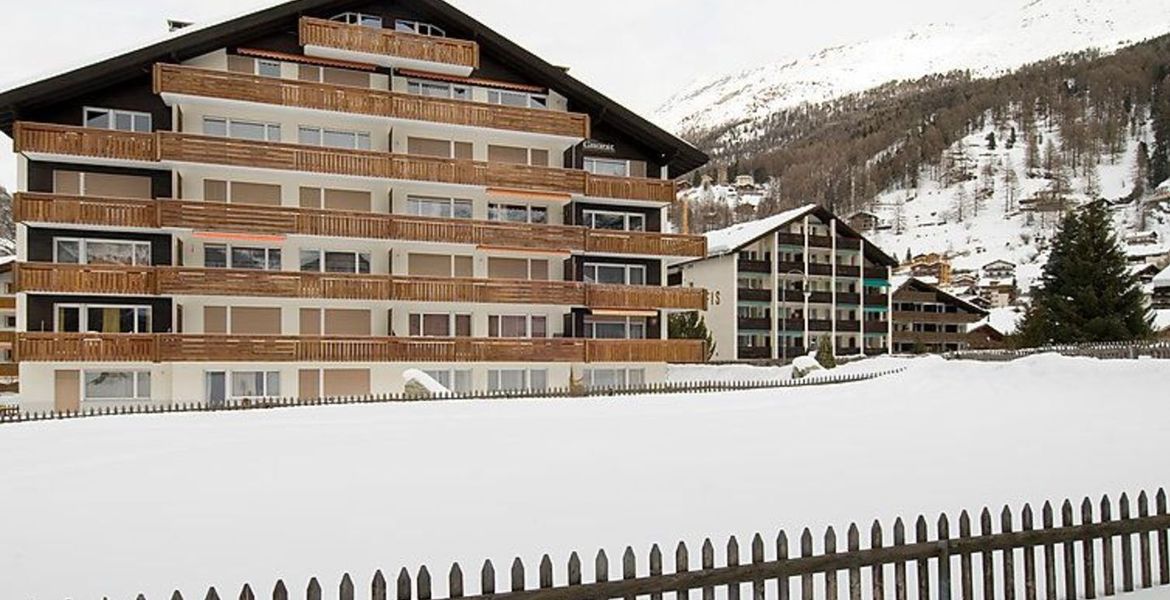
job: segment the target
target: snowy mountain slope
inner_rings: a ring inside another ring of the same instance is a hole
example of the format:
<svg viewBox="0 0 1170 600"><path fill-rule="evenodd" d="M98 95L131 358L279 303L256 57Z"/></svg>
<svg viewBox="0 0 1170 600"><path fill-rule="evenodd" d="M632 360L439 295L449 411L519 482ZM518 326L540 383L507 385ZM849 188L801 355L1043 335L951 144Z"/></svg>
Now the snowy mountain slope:
<svg viewBox="0 0 1170 600"><path fill-rule="evenodd" d="M805 58L777 63L697 82L663 103L654 117L662 125L678 133L704 131L741 122L750 133L750 124L775 112L807 102L816 103L891 82L958 70L969 70L977 76L990 76L1033 62L1070 52L1094 48L1106 51L1170 32L1170 0L1020 0L1018 7L973 22L937 24L892 36L826 49Z"/></svg>

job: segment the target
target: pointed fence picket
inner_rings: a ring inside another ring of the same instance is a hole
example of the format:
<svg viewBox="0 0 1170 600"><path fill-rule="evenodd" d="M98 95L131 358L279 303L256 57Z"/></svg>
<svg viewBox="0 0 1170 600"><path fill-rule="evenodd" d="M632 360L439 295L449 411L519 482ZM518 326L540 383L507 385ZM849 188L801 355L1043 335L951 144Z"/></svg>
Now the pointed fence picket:
<svg viewBox="0 0 1170 600"><path fill-rule="evenodd" d="M764 600L769 582L775 581L777 600L789 600L790 578L798 578L801 600L842 600L838 581L848 581L847 600L889 600L884 569L893 567L894 581L893 599L906 600L911 593L918 600L1015 600L1021 593L1024 600L1045 599L1074 600L1113 596L1134 587L1136 573L1141 586L1170 585L1170 523L1165 492L1159 489L1150 508L1150 495L1143 492L1137 496L1137 516L1132 516L1129 496L1122 493L1116 507L1107 495L1095 504L1086 497L1077 505L1067 500L1060 503L1059 526L1052 502L1044 503L1038 528L1031 505L1024 505L1018 523L1012 510L1006 506L995 521L987 507L979 512L978 535L973 534L970 514L964 510L959 516L956 536L952 536L949 516L939 515L932 532L925 515L913 520L912 542L907 539L906 522L899 518L894 521L892 543L886 546L881 522L874 521L866 546L857 524L849 524L843 549L839 547L835 528L829 527L821 538L821 552L815 552L813 530L805 528L799 539L798 556L789 557L788 536L781 530L770 556L762 535L752 536L749 560L742 561L738 538L730 537L721 563L710 538L701 545L699 569L691 569L688 547L682 541L675 547L673 571L664 573L663 555L658 544L648 549L648 573L638 574L639 552L627 546L620 558L620 578L611 578L609 559L604 549L596 554L592 582L583 582L581 560L575 551L567 561L564 584L558 586L553 558L545 553L537 564L537 586L529 587L526 577L527 567L519 556L510 563L507 589L497 592L495 568L490 560L482 564L479 596L466 597L462 568L456 563L449 568L447 596L435 596L429 568L421 566L414 576L403 567L396 578L394 600L627 600L643 598L689 600L695 590L705 599L737 598L743 585L750 586L753 600ZM354 578L344 573L336 587L338 599L388 600L387 579L378 570L365 591L359 590ZM321 600L323 592L318 579L313 577L296 600ZM290 600L285 583L277 582L270 597L274 600ZM252 585L244 585L239 600L256 600ZM973 560L977 555L981 569L977 596ZM202 598L220 600L219 592L211 587ZM1121 566L1121 590L1115 585L1116 567ZM1022 553L1022 579L1017 579L1017 570ZM957 578L951 574L954 558L958 566ZM862 575L869 573L870 585L865 587ZM177 590L170 600L183 600Z"/></svg>

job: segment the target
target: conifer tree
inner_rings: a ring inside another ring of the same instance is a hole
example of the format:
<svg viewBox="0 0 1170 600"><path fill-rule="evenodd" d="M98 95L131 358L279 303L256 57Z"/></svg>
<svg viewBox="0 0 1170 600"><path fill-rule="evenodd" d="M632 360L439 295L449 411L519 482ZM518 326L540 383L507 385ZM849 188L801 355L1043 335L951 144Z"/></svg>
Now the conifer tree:
<svg viewBox="0 0 1170 600"><path fill-rule="evenodd" d="M703 340L706 344L706 360L710 360L714 354L716 347L713 337L707 327L704 319L697 311L670 314L668 325L668 334L670 339Z"/></svg>
<svg viewBox="0 0 1170 600"><path fill-rule="evenodd" d="M1148 168L1150 188L1155 188L1163 182L1170 178L1170 76L1166 76L1158 87L1151 109L1151 118L1154 134L1154 146L1150 155Z"/></svg>
<svg viewBox="0 0 1170 600"><path fill-rule="evenodd" d="M1125 256L1115 236L1108 212L1099 204L1091 204L1082 210L1067 212L1053 241L1051 255L1044 269L1041 287L1033 294L1033 303L1021 323L1019 336L1022 345L1031 347L1049 344L1142 340L1152 335L1152 322L1137 278L1129 272Z"/></svg>

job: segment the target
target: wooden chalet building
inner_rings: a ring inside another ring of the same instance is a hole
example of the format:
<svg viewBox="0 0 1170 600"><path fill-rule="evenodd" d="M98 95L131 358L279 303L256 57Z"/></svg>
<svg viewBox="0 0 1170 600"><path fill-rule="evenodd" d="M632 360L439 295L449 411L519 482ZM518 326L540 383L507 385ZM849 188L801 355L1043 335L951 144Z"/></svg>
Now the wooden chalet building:
<svg viewBox="0 0 1170 600"><path fill-rule="evenodd" d="M21 185L14 202L18 225L14 343L25 410L182 402L219 403L240 398L348 396L402 392L406 368L422 369L457 392L567 386L573 380L597 387L662 381L666 363L704 360L702 342L667 339L665 322L671 311L706 309L705 290L666 288L666 261L706 257L705 238L667 233L665 211L676 198L676 180L707 162L707 156L441 0L294 0L228 21L181 28L165 40L0 93L0 129L14 139Z"/></svg>

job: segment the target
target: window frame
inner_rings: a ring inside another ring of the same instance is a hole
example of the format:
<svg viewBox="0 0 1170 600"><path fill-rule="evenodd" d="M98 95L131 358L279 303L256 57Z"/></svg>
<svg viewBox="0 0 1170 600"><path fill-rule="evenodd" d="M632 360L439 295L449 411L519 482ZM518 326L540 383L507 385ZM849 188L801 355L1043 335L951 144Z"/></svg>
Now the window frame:
<svg viewBox="0 0 1170 600"><path fill-rule="evenodd" d="M297 144L323 148L354 150L372 150L372 133L368 131L347 130L311 125L298 125L298 131ZM324 143L327 134L347 136L353 136L353 146L330 145ZM306 132L315 133L317 137L317 142L306 142L303 137ZM365 147L361 146L364 138Z"/></svg>
<svg viewBox="0 0 1170 600"><path fill-rule="evenodd" d="M368 252L343 250L329 250L321 248L301 248L298 254L298 272L313 273L344 274L367 275L372 272L372 254ZM327 269L327 259L329 254L346 255L354 255L354 271L331 271ZM316 253L318 270L314 271L305 269L305 256L310 253ZM361 270L364 264L366 270Z"/></svg>
<svg viewBox="0 0 1170 600"><path fill-rule="evenodd" d="M495 392L515 392L548 390L548 369L522 368L520 369L489 369L487 373L488 379L488 391ZM505 373L512 374L521 373L523 381L520 387L511 387L505 388L501 385ZM542 381L540 386L536 387L534 375L538 375Z"/></svg>
<svg viewBox="0 0 1170 600"><path fill-rule="evenodd" d="M425 369L421 371L434 379L453 393L458 394L465 394L473 392L473 371L470 369ZM446 378L446 382L442 381Z"/></svg>
<svg viewBox="0 0 1170 600"><path fill-rule="evenodd" d="M440 82L417 78L406 78L406 90L408 94L425 97L442 98L454 100L472 101L474 87L450 82ZM447 92L446 95L436 95L423 93L423 87L429 87L434 89L445 88Z"/></svg>
<svg viewBox="0 0 1170 600"><path fill-rule="evenodd" d="M648 280L649 269L644 265L621 263L594 263L586 262L583 266L583 282L598 285L614 285L645 286L649 285ZM609 269L616 269L620 268L624 270L624 283L617 283L601 282L597 276L598 270L602 268ZM631 283L631 274L636 271L640 271L642 276L642 284ZM590 269L593 269L594 275L590 281Z"/></svg>
<svg viewBox="0 0 1170 600"><path fill-rule="evenodd" d="M132 263L124 266L153 266L153 250L152 243L148 241L132 240L124 240L105 238L59 237L53 237L53 262L57 264L72 264L85 265L106 263L90 263L88 255L88 245L93 242L131 245L136 248L144 246L147 250L147 264L140 264L137 250L131 253ZM78 263L62 263L59 258L58 242L78 242Z"/></svg>
<svg viewBox="0 0 1170 600"><path fill-rule="evenodd" d="M269 122L247 119L242 119L230 117L222 117L211 115L203 115L202 120L202 134L213 137L218 137L235 140L256 141L272 143L282 143L282 125L277 122ZM250 125L263 127L264 133L264 139L260 140L249 137L232 135L233 126ZM208 122L220 122L224 124L225 135L221 135L207 132L207 126ZM275 132L275 140L273 135Z"/></svg>
<svg viewBox="0 0 1170 600"><path fill-rule="evenodd" d="M494 222L530 224L546 225L550 224L550 216L552 212L549 207L544 205L520 202L489 202L487 220ZM521 221L503 218L499 218L508 213L508 211L517 208L522 208L525 214L525 220ZM543 212L544 216L544 220L537 221L533 219L533 215L538 212Z"/></svg>
<svg viewBox="0 0 1170 600"><path fill-rule="evenodd" d="M87 370L82 370L80 386L82 402L89 403L142 402L152 400L153 389L151 371L147 370ZM95 398L90 396L88 387L91 374L95 375L110 374L128 374L132 376L133 397L120 398ZM144 395L142 387L144 382L146 387Z"/></svg>
<svg viewBox="0 0 1170 600"><path fill-rule="evenodd" d="M408 313L408 320L407 327L408 337L417 339L432 338L447 339L472 337L474 333L473 317L472 313L458 313L422 312L420 313ZM448 321L447 326L448 335L429 335L424 331L427 317L447 317ZM468 334L460 335L458 331L460 319L466 319L468 327ZM413 334L414 326L417 319L419 335Z"/></svg>
<svg viewBox="0 0 1170 600"><path fill-rule="evenodd" d="M542 110L547 110L550 108L549 103L549 94L545 93L539 93L510 90L495 88L489 88L487 91L487 103L495 105ZM523 105L505 103L503 100L505 96L521 97L524 101Z"/></svg>
<svg viewBox="0 0 1170 600"><path fill-rule="evenodd" d="M585 334L587 339L639 340L644 340L649 339L649 325L647 317L636 317L632 316L618 317L607 317L601 320L602 323L613 325L620 319L623 330L623 337L597 337L596 332L596 328L599 323L592 315L586 315L584 320ZM641 337L634 337L633 332L636 324L641 327Z"/></svg>
<svg viewBox="0 0 1170 600"><path fill-rule="evenodd" d="M283 252L281 247L259 246L247 246L222 243L204 243L203 248L203 267L209 269L217 269L274 272L283 271ZM246 250L264 250L264 269L259 269L236 266L233 251L237 249ZM209 248L220 248L224 248L225 262L225 267L207 266L207 252ZM274 258L276 262L276 268L272 268ZM273 252L277 253L275 258Z"/></svg>
<svg viewBox="0 0 1170 600"><path fill-rule="evenodd" d="M428 22L409 19L395 19L393 30L396 32L427 36L432 37L447 38L446 30Z"/></svg>
<svg viewBox="0 0 1170 600"><path fill-rule="evenodd" d="M643 213L613 210L593 209L584 209L581 218L585 221L584 226L592 230L607 231L644 232L648 231L648 217ZM600 228L596 226L596 218L602 215L617 216L622 218L624 228L620 230L614 229ZM631 223L635 218L641 220L642 229L631 229Z"/></svg>
<svg viewBox="0 0 1170 600"><path fill-rule="evenodd" d="M148 112L127 110L93 106L86 106L82 108L82 123L84 127L94 129L104 129L114 131L121 131L137 133L150 133L154 131L153 115ZM106 112L110 123L104 128L89 125L90 112ZM131 129L127 130L116 127L118 115L125 115L130 117L131 121ZM138 117L146 117L147 130L141 130L136 126Z"/></svg>
<svg viewBox="0 0 1170 600"><path fill-rule="evenodd" d="M540 315L509 313L488 314L487 338L492 339L548 339L552 337L549 325L550 320L547 315ZM504 319L516 319L523 318L525 329L523 336L502 336ZM538 320L543 322L544 336L534 336L535 324ZM495 325L493 333L493 320Z"/></svg>
<svg viewBox="0 0 1170 600"><path fill-rule="evenodd" d="M469 199L435 196L428 196L408 194L406 198L406 203L407 215L428 218L438 218L468 220L474 219L474 201ZM446 204L449 212L448 216L438 216L427 214L423 214L413 210L422 204L420 203ZM456 216L455 212L456 206L466 206L467 210L467 216Z"/></svg>
<svg viewBox="0 0 1170 600"><path fill-rule="evenodd" d="M627 159L623 159L599 157L587 157L583 157L583 170L591 174L602 176L630 177L631 169L631 160ZM590 163L595 164L624 164L624 174L618 175L606 172L600 172L590 168Z"/></svg>
<svg viewBox="0 0 1170 600"><path fill-rule="evenodd" d="M383 17L369 13L364 13L356 11L347 11L333 16L329 20L347 24L371 28L380 29L384 28L385 20Z"/></svg>
<svg viewBox="0 0 1170 600"><path fill-rule="evenodd" d="M135 311L134 327L135 331L120 333L124 335L153 333L153 307L149 305L117 304L104 304L66 302L53 304L53 331L60 333L104 333L89 331L88 309L93 308L130 309ZM60 309L78 309L78 332L66 332L61 329L60 314ZM139 311L145 311L145 318L148 331L140 331Z"/></svg>

